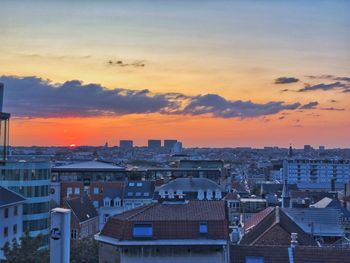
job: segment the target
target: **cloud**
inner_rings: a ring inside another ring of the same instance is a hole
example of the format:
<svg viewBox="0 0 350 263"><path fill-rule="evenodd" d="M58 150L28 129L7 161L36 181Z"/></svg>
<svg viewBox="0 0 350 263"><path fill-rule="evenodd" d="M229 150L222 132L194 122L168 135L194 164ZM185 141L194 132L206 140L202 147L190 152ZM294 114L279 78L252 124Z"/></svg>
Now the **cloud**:
<svg viewBox="0 0 350 263"><path fill-rule="evenodd" d="M136 61L132 61L127 63L121 60L115 60L117 61L112 60L108 60L107 64L110 66L127 67L145 67L145 61L141 60Z"/></svg>
<svg viewBox="0 0 350 263"><path fill-rule="evenodd" d="M294 77L280 77L276 79L275 80L275 84L284 84L295 83L299 81L299 79Z"/></svg>
<svg viewBox="0 0 350 263"><path fill-rule="evenodd" d="M316 101L314 101L309 103L308 103L300 107L300 109L313 109L318 105L320 104Z"/></svg>
<svg viewBox="0 0 350 263"><path fill-rule="evenodd" d="M27 118L76 117L103 116L114 116L132 114L146 114L153 113L166 114L189 115L194 116L206 114L213 117L226 118L251 118L262 117L286 111L291 111L310 107L297 102L286 103L282 101L273 101L265 103L255 103L251 101L231 100L225 98L217 94L209 94L193 96L189 96L181 93L153 93L147 89L141 90L134 90L118 88L112 89L108 89L98 84L85 84L78 80L73 80L62 83L54 83L49 80L36 77L1 76L0 79L5 85L5 109L16 117Z"/></svg>
<svg viewBox="0 0 350 263"><path fill-rule="evenodd" d="M350 86L347 85L338 81L338 82L329 83L329 84L322 83L314 85L310 85L308 84L303 88L299 89L298 92L304 92L321 90L325 91L337 89L343 90L344 93L346 91L344 90L350 89Z"/></svg>
<svg viewBox="0 0 350 263"><path fill-rule="evenodd" d="M321 110L334 111L345 111L345 109L343 108L336 108L332 107L328 107L326 108L321 108Z"/></svg>
<svg viewBox="0 0 350 263"><path fill-rule="evenodd" d="M340 77L328 74L325 74L321 75L311 75L307 76L308 78L313 79L325 79L329 80L338 81L350 82L350 77Z"/></svg>
<svg viewBox="0 0 350 263"><path fill-rule="evenodd" d="M238 100L234 101L228 100L216 94L207 94L205 95L201 95L194 97L186 107L181 112L185 114L194 115L211 114L216 117L229 118L239 117L240 118L250 118L269 115L275 114L282 111L287 110L294 110L300 107L301 104L297 102L297 103L286 104L280 101L274 101L263 104L257 104L250 101L244 101Z"/></svg>

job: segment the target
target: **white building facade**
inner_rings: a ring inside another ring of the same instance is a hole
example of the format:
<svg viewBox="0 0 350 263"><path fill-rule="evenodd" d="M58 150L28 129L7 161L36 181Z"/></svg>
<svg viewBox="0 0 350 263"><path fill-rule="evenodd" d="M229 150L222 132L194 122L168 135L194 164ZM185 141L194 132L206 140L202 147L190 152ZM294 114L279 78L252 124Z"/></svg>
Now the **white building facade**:
<svg viewBox="0 0 350 263"><path fill-rule="evenodd" d="M334 179L336 183L345 183L349 182L350 178L350 160L330 160L322 159L324 160L310 159L289 159L284 161L283 165L283 169L284 175L288 181L288 183L330 183Z"/></svg>

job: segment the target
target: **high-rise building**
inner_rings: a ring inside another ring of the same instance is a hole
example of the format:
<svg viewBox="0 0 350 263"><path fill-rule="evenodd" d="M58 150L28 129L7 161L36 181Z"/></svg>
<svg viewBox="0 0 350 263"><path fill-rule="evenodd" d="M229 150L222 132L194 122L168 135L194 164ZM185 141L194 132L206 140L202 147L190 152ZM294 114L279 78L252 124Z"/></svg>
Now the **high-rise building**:
<svg viewBox="0 0 350 263"><path fill-rule="evenodd" d="M150 139L149 141L148 139L148 148L151 149L157 149L161 148L161 140L154 139Z"/></svg>
<svg viewBox="0 0 350 263"><path fill-rule="evenodd" d="M0 85L0 106L1 136L1 140L0 144L1 152L0 179L0 186L7 188L19 194L25 198L23 205L23 231L29 231L30 236L35 236L42 234L44 238L43 243L44 246L48 245L49 225L49 205L50 203L49 190L51 174L50 163L48 160L35 158L25 159L20 156L15 156L7 157L9 137L8 129L10 114L2 112L3 85Z"/></svg>
<svg viewBox="0 0 350 263"><path fill-rule="evenodd" d="M133 141L131 140L120 140L119 145L120 148L123 149L132 149L133 147Z"/></svg>
<svg viewBox="0 0 350 263"><path fill-rule="evenodd" d="M310 145L304 145L304 152L311 152L313 149L314 148Z"/></svg>
<svg viewBox="0 0 350 263"><path fill-rule="evenodd" d="M168 140L164 140L164 148L170 150L174 147L177 142L177 140L173 139L166 139Z"/></svg>
<svg viewBox="0 0 350 263"><path fill-rule="evenodd" d="M284 161L283 166L285 177L288 181L288 183L326 183L330 185L333 178L336 183L345 183L349 182L350 178L350 160L323 159L289 159Z"/></svg>

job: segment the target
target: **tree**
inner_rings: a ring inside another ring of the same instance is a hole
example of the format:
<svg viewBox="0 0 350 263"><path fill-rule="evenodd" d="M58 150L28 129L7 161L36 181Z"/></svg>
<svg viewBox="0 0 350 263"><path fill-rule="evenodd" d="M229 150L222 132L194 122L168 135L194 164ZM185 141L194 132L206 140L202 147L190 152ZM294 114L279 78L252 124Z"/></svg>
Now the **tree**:
<svg viewBox="0 0 350 263"><path fill-rule="evenodd" d="M49 263L49 253L47 249L42 248L43 236L40 235L36 237L30 237L29 233L27 230L21 238L19 244L15 238L11 241L11 244L7 241L2 249L4 251L4 255L6 259L4 262L9 263Z"/></svg>
<svg viewBox="0 0 350 263"><path fill-rule="evenodd" d="M98 242L92 238L87 238L80 240L76 240L72 246L71 247L71 251L70 262L73 263L96 263L99 261L98 254Z"/></svg>

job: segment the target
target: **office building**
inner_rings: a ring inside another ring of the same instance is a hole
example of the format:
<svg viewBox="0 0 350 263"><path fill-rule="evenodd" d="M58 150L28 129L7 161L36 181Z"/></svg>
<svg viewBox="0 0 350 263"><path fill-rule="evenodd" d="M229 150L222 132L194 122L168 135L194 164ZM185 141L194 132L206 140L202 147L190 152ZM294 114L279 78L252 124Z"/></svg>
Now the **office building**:
<svg viewBox="0 0 350 263"><path fill-rule="evenodd" d="M133 147L133 141L131 140L120 140L119 145L120 148L122 149L129 150L127 149L132 149Z"/></svg>
<svg viewBox="0 0 350 263"><path fill-rule="evenodd" d="M151 139L152 140L148 140L148 148L151 149L160 149L161 147L161 140Z"/></svg>
<svg viewBox="0 0 350 263"><path fill-rule="evenodd" d="M166 139L168 140L164 140L164 148L168 150L170 150L174 147L177 142L177 140L171 139Z"/></svg>

